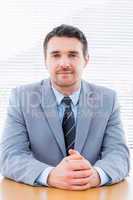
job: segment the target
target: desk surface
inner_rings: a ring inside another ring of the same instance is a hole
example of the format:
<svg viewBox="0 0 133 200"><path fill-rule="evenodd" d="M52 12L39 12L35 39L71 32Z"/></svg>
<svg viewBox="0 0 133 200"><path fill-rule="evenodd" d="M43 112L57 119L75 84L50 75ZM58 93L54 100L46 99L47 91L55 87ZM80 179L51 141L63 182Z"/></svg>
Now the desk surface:
<svg viewBox="0 0 133 200"><path fill-rule="evenodd" d="M89 189L85 191L71 191L56 189L44 187L34 187L23 184L17 183L13 181L6 179L1 179L0 182L0 200L131 200L133 199L132 194L133 196L133 178L129 178L124 181L118 184L116 184L112 186L106 186L98 188Z"/></svg>

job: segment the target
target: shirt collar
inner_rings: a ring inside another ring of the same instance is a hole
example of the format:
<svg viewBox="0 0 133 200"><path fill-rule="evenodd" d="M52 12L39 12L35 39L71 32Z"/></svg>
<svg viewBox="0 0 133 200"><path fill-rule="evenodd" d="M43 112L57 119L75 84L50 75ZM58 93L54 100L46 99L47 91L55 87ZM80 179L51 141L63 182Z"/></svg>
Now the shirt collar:
<svg viewBox="0 0 133 200"><path fill-rule="evenodd" d="M81 88L81 84L80 87L77 91L73 93L69 96L71 99L74 106L78 103L80 92ZM52 84L51 83L53 91L57 101L57 105L60 105L62 100L64 97L64 95L54 88Z"/></svg>

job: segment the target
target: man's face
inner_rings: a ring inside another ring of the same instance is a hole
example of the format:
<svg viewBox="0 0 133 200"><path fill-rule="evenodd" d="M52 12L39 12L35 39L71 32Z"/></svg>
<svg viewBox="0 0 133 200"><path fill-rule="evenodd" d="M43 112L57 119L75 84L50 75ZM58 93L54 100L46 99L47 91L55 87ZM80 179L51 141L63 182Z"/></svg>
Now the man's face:
<svg viewBox="0 0 133 200"><path fill-rule="evenodd" d="M82 73L84 68L86 65L88 61L88 57L84 58L83 53L83 48L82 44L79 40L75 38L63 37L52 37L49 41L47 46L46 57L45 62L47 67L50 74L51 80L53 83L55 85L59 87L68 87L73 86L80 82Z"/></svg>

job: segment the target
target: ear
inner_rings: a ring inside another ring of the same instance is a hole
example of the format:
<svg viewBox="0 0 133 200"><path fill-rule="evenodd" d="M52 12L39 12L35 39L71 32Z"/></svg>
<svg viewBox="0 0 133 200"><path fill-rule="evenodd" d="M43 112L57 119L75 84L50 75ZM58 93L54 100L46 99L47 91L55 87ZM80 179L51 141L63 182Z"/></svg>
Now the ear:
<svg viewBox="0 0 133 200"><path fill-rule="evenodd" d="M46 69L48 70L47 61L46 63L46 58L44 58L44 64Z"/></svg>
<svg viewBox="0 0 133 200"><path fill-rule="evenodd" d="M84 68L86 67L90 60L90 58L89 54L85 56L87 57L83 58L85 59L85 63Z"/></svg>

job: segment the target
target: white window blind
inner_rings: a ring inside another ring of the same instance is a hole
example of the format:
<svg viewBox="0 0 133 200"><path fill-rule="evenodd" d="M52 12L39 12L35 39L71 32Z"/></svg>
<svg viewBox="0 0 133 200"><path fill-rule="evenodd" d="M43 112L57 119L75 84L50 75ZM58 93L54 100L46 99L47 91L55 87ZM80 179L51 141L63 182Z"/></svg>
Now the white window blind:
<svg viewBox="0 0 133 200"><path fill-rule="evenodd" d="M90 56L90 62L86 69L83 77L90 82L106 86L116 90L118 95L121 108L121 115L129 147L133 156L133 1L129 0L94 0L91 2L87 0L66 0L62 1L56 0L55 1L49 0L42 1L42 0L35 1L29 0L15 0L11 1L7 0L2 0L0 8L0 22L1 26L0 39L0 115L0 133L1 133L5 118L8 99L11 88L12 88L18 85L37 81L43 79L48 76L47 72L44 66L43 50L42 45L43 39L47 33L49 31L54 27L63 23L70 24L77 26L84 32L88 40Z"/></svg>

